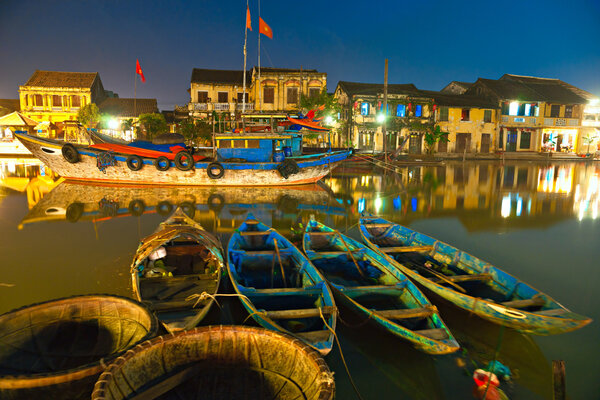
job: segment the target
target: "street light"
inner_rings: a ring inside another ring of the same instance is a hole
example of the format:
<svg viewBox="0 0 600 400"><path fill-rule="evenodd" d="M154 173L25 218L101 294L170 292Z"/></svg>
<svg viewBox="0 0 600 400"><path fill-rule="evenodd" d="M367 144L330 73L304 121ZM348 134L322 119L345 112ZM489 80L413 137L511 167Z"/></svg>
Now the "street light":
<svg viewBox="0 0 600 400"><path fill-rule="evenodd" d="M327 116L325 119L325 124L328 125L332 125L334 121L334 120L331 116Z"/></svg>
<svg viewBox="0 0 600 400"><path fill-rule="evenodd" d="M383 114L378 114L376 119L377 119L378 124L379 123L383 123L385 120L385 115Z"/></svg>
<svg viewBox="0 0 600 400"><path fill-rule="evenodd" d="M116 119L112 118L110 118L108 122L108 125L109 129L114 130L118 129L119 125L119 123Z"/></svg>

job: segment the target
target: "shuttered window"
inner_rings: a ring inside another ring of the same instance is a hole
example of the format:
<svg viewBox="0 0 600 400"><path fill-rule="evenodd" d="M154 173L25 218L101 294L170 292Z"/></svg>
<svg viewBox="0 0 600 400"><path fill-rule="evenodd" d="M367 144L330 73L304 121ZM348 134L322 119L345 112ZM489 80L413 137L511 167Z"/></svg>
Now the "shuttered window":
<svg viewBox="0 0 600 400"><path fill-rule="evenodd" d="M492 110L484 110L484 122L488 123L492 122Z"/></svg>
<svg viewBox="0 0 600 400"><path fill-rule="evenodd" d="M449 108L447 107L441 107L439 110L439 121L448 121L449 117Z"/></svg>
<svg viewBox="0 0 600 400"><path fill-rule="evenodd" d="M208 101L208 92L206 91L199 91L197 92L198 98L198 103L207 103Z"/></svg>
<svg viewBox="0 0 600 400"><path fill-rule="evenodd" d="M227 103L228 101L228 92L218 92L218 103Z"/></svg>
<svg viewBox="0 0 600 400"><path fill-rule="evenodd" d="M52 106L55 107L62 107L62 96L58 95L53 95L52 98Z"/></svg>
<svg viewBox="0 0 600 400"><path fill-rule="evenodd" d="M296 87L288 87L287 90L287 99L286 103L289 104L294 104L298 103L298 88Z"/></svg>
<svg viewBox="0 0 600 400"><path fill-rule="evenodd" d="M71 99L72 107L80 107L81 101L79 96L71 96Z"/></svg>
<svg viewBox="0 0 600 400"><path fill-rule="evenodd" d="M264 103L269 104L273 104L274 102L274 87L264 87L263 93Z"/></svg>

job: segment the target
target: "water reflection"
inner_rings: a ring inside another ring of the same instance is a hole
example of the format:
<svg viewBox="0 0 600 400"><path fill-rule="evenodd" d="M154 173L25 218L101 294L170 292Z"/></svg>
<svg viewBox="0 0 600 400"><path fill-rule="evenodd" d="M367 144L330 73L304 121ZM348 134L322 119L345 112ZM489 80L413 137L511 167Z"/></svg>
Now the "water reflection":
<svg viewBox="0 0 600 400"><path fill-rule="evenodd" d="M600 212L600 166L594 163L569 163L549 165L528 163L506 164L480 163L448 163L441 166L413 166L397 167L395 171L372 168L364 168L345 165L335 170L332 176L324 180L340 198L355 206L351 209L356 218L363 210L395 220L409 220L447 216L457 216L469 230L493 230L506 225L509 219L511 227L520 226L547 225L559 220L571 217L597 219Z"/></svg>

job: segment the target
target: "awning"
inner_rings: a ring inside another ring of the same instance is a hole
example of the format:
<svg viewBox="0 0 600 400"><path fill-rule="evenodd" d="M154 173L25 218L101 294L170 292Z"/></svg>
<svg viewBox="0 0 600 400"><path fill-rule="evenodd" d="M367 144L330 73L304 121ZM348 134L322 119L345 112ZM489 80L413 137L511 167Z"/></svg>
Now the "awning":
<svg viewBox="0 0 600 400"><path fill-rule="evenodd" d="M27 117L19 112L15 111L0 118L0 126L19 126L26 127L30 126L33 127L39 123Z"/></svg>

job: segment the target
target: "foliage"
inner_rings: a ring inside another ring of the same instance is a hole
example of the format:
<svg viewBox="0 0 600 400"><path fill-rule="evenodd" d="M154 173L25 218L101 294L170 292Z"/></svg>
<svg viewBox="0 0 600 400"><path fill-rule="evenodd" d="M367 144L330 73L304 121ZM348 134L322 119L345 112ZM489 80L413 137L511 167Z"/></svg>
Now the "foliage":
<svg viewBox="0 0 600 400"><path fill-rule="evenodd" d="M434 129L429 129L424 133L424 138L426 149L427 154L433 154L435 148L435 144L439 142L449 142L448 135L450 133L441 131L440 125L435 125Z"/></svg>
<svg viewBox="0 0 600 400"><path fill-rule="evenodd" d="M598 135L596 135L588 133L583 139L584 142L587 146L587 152L589 155L590 151L590 147L592 143L598 139Z"/></svg>
<svg viewBox="0 0 600 400"><path fill-rule="evenodd" d="M433 123L427 122L423 122L423 120L419 118L401 117L392 117L388 125L391 130L400 131L404 128L408 128L412 132L421 132L425 133L433 129Z"/></svg>
<svg viewBox="0 0 600 400"><path fill-rule="evenodd" d="M318 94L320 95L309 97L310 96L301 95L300 100L300 108L307 112L312 109L315 109L315 117L319 117L328 116L337 117L337 114L341 112L341 106L334 97L333 95L329 95L325 88ZM316 109L321 106L324 106L323 110L318 110Z"/></svg>
<svg viewBox="0 0 600 400"><path fill-rule="evenodd" d="M199 119L187 118L179 123L177 127L179 132L184 136L186 140L193 142L200 141L204 142L205 144L211 140L212 132L212 128L210 124L207 120L203 119Z"/></svg>
<svg viewBox="0 0 600 400"><path fill-rule="evenodd" d="M133 129L134 123L133 119L130 118L130 119L123 120L121 123L121 131L124 132L131 130Z"/></svg>
<svg viewBox="0 0 600 400"><path fill-rule="evenodd" d="M87 129L93 128L99 123L101 118L99 110L95 103L90 103L80 108L80 109L77 115L77 121L81 124Z"/></svg>
<svg viewBox="0 0 600 400"><path fill-rule="evenodd" d="M158 113L147 113L139 115L139 122L144 132L147 139L152 139L153 137L168 131L167 123L163 115Z"/></svg>

